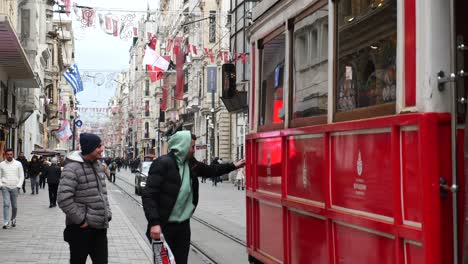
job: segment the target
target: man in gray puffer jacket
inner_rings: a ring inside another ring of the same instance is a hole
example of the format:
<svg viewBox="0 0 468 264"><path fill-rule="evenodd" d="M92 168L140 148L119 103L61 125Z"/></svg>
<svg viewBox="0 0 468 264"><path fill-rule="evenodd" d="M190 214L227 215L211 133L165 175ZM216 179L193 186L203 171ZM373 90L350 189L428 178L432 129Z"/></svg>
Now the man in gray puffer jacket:
<svg viewBox="0 0 468 264"><path fill-rule="evenodd" d="M106 179L104 171L99 159L101 159L104 148L98 135L87 133L81 133L80 138L81 152L74 152L67 156L67 161L62 173L58 191L57 201L59 206L66 215L66 227L64 231L64 240L69 243L70 251L70 264L85 264L89 254L94 264L108 264L107 229L112 216L107 196Z"/></svg>

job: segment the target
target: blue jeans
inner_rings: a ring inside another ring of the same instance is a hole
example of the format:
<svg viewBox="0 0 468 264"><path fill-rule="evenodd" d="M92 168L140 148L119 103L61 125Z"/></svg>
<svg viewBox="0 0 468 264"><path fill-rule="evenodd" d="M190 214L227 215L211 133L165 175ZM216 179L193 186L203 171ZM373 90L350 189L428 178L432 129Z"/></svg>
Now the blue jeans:
<svg viewBox="0 0 468 264"><path fill-rule="evenodd" d="M39 176L35 175L36 176L30 175L31 187L32 192L34 195L34 193L38 194L39 184Z"/></svg>
<svg viewBox="0 0 468 264"><path fill-rule="evenodd" d="M11 219L15 219L17 214L17 204L18 188L14 187L15 188L1 187L3 198L4 203L3 208L3 221L4 225L8 224L10 220L9 213L9 209L11 205L12 208L12 215Z"/></svg>

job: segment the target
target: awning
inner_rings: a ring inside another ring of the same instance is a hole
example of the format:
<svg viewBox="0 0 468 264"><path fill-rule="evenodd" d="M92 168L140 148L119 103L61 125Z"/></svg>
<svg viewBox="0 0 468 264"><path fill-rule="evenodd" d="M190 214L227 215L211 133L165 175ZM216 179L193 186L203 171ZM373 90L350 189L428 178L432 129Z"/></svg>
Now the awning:
<svg viewBox="0 0 468 264"><path fill-rule="evenodd" d="M8 16L4 15L0 15L0 71L4 72L8 75L8 79L15 82L16 87L23 88L38 88L39 86L25 52L21 45L14 29Z"/></svg>

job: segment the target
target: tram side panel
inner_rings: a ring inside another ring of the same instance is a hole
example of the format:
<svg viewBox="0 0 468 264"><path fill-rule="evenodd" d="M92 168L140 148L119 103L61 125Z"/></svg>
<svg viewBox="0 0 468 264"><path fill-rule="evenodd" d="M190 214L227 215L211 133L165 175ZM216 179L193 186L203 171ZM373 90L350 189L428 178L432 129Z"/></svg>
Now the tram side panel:
<svg viewBox="0 0 468 264"><path fill-rule="evenodd" d="M343 125L327 126L328 131L310 129L297 133L282 132L281 136L268 138L250 136L247 141L248 162L247 183L247 229L249 255L265 263L435 263L450 262L453 245L450 232L452 225L450 196L440 198L438 184L439 177L443 177L450 185L450 128L446 117L439 115L414 114L381 118L369 125L365 120ZM287 155L282 156L283 149Z"/></svg>

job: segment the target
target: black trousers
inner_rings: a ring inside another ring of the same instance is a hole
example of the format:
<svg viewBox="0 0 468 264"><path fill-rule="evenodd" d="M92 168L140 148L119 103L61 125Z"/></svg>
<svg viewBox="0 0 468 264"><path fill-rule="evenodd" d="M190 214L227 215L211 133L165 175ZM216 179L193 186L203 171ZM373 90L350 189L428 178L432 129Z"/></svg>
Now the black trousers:
<svg viewBox="0 0 468 264"><path fill-rule="evenodd" d="M115 171L113 174L111 171L110 176L110 181L114 183L115 183L116 176L115 175Z"/></svg>
<svg viewBox="0 0 468 264"><path fill-rule="evenodd" d="M64 231L64 240L69 243L70 253L70 264L85 264L88 254L91 257L93 264L108 264L108 252L107 229L81 228L77 225L68 225Z"/></svg>
<svg viewBox="0 0 468 264"><path fill-rule="evenodd" d="M57 195L58 187L58 183L48 183L49 198L50 204L51 205L56 205Z"/></svg>
<svg viewBox="0 0 468 264"><path fill-rule="evenodd" d="M46 178L41 176L40 175L39 182L39 187L41 188L45 188L46 180Z"/></svg>
<svg viewBox="0 0 468 264"><path fill-rule="evenodd" d="M162 227L162 232L166 241L170 248L175 258L176 264L187 264L188 260L188 256L190 247L191 232L190 227L190 219L180 223L169 223Z"/></svg>

